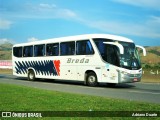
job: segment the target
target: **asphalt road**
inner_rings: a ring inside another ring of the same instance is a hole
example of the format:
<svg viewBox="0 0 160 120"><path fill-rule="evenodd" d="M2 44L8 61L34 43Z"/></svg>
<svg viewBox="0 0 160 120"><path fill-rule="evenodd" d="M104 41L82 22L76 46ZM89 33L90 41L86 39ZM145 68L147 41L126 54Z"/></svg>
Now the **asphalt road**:
<svg viewBox="0 0 160 120"><path fill-rule="evenodd" d="M69 81L61 80L63 81L55 80L47 80L31 81L27 81L27 79L26 78L22 78L16 77L12 75L6 75L0 74L0 83L14 84L26 86L43 89L57 91L67 92L71 93L84 94L96 96L100 96L107 97L115 98L126 99L132 101L140 101L152 103L159 103L160 105L160 84L154 83L136 83L122 84L115 86L117 87L112 88L104 84L101 84L97 87L89 87L82 84L84 83L79 82Z"/></svg>

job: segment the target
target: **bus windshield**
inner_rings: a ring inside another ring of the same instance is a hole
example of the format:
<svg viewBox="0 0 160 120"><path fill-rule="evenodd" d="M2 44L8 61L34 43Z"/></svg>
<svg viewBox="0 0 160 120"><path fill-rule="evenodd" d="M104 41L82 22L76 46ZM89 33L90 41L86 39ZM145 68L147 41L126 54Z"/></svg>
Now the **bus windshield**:
<svg viewBox="0 0 160 120"><path fill-rule="evenodd" d="M120 54L119 49L117 46L108 44L104 44L103 42L115 42L115 40L111 40L107 39L96 38L95 40L94 38L94 41L101 55L102 59L106 62L114 65L120 67L125 68L131 70L136 70L141 68L141 65L139 55L134 43L118 41L118 43L122 45L124 49L124 54Z"/></svg>

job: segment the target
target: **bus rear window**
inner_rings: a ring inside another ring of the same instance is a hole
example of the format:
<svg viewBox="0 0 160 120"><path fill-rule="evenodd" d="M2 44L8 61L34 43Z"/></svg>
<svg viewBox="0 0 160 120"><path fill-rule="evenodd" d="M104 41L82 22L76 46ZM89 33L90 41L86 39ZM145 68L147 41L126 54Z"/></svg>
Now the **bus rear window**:
<svg viewBox="0 0 160 120"><path fill-rule="evenodd" d="M16 57L22 57L22 47L14 47L13 50L13 55Z"/></svg>

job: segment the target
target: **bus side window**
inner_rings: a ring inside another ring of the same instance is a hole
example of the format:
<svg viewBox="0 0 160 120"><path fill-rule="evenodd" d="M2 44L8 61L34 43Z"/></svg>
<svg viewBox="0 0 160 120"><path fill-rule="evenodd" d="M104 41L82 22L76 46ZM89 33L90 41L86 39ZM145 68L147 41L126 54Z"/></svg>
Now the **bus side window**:
<svg viewBox="0 0 160 120"><path fill-rule="evenodd" d="M57 43L53 43L55 44L47 44L46 47L47 47L46 51L46 55L49 56L58 56L59 54L59 44Z"/></svg>
<svg viewBox="0 0 160 120"><path fill-rule="evenodd" d="M28 57L29 55L29 51L28 47L24 47L23 55L24 57Z"/></svg>
<svg viewBox="0 0 160 120"><path fill-rule="evenodd" d="M22 57L22 47L14 47L13 50L13 55L16 57Z"/></svg>
<svg viewBox="0 0 160 120"><path fill-rule="evenodd" d="M38 54L38 47L36 46L34 46L34 56L37 56Z"/></svg>
<svg viewBox="0 0 160 120"><path fill-rule="evenodd" d="M61 55L74 55L75 53L75 42L64 42L60 44L60 47Z"/></svg>
<svg viewBox="0 0 160 120"><path fill-rule="evenodd" d="M25 46L23 49L23 56L26 57L32 57L33 55L33 46Z"/></svg>
<svg viewBox="0 0 160 120"><path fill-rule="evenodd" d="M42 56L45 56L45 45L43 45L42 50Z"/></svg>
<svg viewBox="0 0 160 120"><path fill-rule="evenodd" d="M42 45L35 45L34 48L34 56L45 56L45 45L44 44Z"/></svg>
<svg viewBox="0 0 160 120"><path fill-rule="evenodd" d="M78 41L76 42L76 46L77 50L76 48L76 54L79 55L89 55L94 54L94 51L92 46L89 40L84 40L82 41Z"/></svg>

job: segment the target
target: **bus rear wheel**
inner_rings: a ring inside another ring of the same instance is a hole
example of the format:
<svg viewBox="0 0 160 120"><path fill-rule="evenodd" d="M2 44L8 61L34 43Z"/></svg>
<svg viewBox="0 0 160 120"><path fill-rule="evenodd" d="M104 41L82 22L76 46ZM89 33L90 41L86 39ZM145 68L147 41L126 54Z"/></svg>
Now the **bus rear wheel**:
<svg viewBox="0 0 160 120"><path fill-rule="evenodd" d="M89 86L93 87L98 85L97 78L96 74L93 72L89 72L91 73L88 73L86 81L88 86Z"/></svg>
<svg viewBox="0 0 160 120"><path fill-rule="evenodd" d="M33 70L29 70L28 73L28 80L30 81L34 81L35 79L35 74Z"/></svg>

